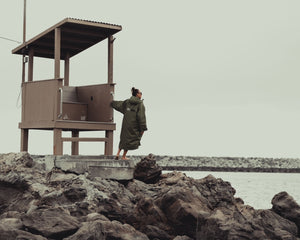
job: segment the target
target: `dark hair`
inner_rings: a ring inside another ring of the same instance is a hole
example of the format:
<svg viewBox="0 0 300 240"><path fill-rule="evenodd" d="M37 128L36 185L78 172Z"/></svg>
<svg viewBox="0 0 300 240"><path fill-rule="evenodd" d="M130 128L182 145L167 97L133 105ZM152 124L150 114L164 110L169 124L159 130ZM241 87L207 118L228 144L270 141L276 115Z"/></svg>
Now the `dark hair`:
<svg viewBox="0 0 300 240"><path fill-rule="evenodd" d="M132 91L132 96L136 96L139 92L139 89L137 89L133 87L132 86L131 93Z"/></svg>

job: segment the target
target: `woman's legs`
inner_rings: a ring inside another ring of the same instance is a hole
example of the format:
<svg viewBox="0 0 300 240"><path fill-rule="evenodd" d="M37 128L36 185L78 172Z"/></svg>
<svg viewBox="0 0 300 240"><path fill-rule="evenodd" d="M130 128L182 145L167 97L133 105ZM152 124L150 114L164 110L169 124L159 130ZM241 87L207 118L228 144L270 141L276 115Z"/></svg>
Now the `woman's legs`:
<svg viewBox="0 0 300 240"><path fill-rule="evenodd" d="M128 160L130 159L126 158L126 153L127 155L128 150L124 150L122 158L122 160Z"/></svg>
<svg viewBox="0 0 300 240"><path fill-rule="evenodd" d="M119 158L119 154L120 156L121 149L118 149L118 151L115 159L118 160Z"/></svg>
<svg viewBox="0 0 300 240"><path fill-rule="evenodd" d="M126 153L127 155L128 150L125 150L123 151L122 160L128 160L130 159L126 158ZM116 155L115 159L118 160L120 155L121 149L118 149L117 155Z"/></svg>

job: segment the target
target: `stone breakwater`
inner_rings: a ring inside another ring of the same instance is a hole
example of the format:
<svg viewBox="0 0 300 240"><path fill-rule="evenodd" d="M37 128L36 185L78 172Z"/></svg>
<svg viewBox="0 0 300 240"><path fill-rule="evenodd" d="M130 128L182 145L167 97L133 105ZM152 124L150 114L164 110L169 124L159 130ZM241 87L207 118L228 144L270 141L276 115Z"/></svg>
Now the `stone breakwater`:
<svg viewBox="0 0 300 240"><path fill-rule="evenodd" d="M155 156L158 165L162 167L163 170L195 171L223 171L256 172L279 172L300 173L300 159L296 158L253 158L231 157L199 157L177 156ZM131 156L129 157L135 161L139 161L141 158L141 156Z"/></svg>
<svg viewBox="0 0 300 240"><path fill-rule="evenodd" d="M44 163L37 162L27 153L0 154L0 240L171 240L265 240L299 240L300 234L300 207L288 193L282 192L275 195L272 200L272 209L263 209L257 210L250 206L244 204L243 200L235 197L235 190L230 183L209 175L202 179L189 178L185 174L175 171L165 174L161 174L161 167L157 165L154 156L150 155L136 162L133 180L122 182L97 177L92 179L87 173L77 174L63 171L57 168L47 170Z"/></svg>

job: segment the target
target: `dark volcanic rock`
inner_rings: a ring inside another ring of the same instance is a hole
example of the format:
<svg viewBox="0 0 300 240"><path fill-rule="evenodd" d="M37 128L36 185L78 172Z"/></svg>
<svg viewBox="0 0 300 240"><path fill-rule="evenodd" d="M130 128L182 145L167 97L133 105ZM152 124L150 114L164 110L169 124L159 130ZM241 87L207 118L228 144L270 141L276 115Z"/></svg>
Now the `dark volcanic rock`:
<svg viewBox="0 0 300 240"><path fill-rule="evenodd" d="M150 239L155 239L166 240L171 239L171 236L165 231L156 226L151 225L147 225L141 229Z"/></svg>
<svg viewBox="0 0 300 240"><path fill-rule="evenodd" d="M138 163L137 164L134 171L134 178L138 180L142 181L146 183L156 183L159 179L160 176L162 172L162 168L157 165L155 159L155 157L151 154L148 155L148 156L144 158Z"/></svg>
<svg viewBox="0 0 300 240"><path fill-rule="evenodd" d="M271 239L296 239L297 231L297 226L292 222L284 218L283 218L274 212L270 210L259 210L256 217L255 222L258 225L262 227L267 234Z"/></svg>
<svg viewBox="0 0 300 240"><path fill-rule="evenodd" d="M0 223L0 240L47 240L47 238L45 238L39 235L35 235L25 231L17 229L14 225L8 225Z"/></svg>
<svg viewBox="0 0 300 240"><path fill-rule="evenodd" d="M102 224L101 225L102 222L98 220L99 221L91 222L87 222L83 223L81 228L74 234L67 238L64 239L66 240L89 240L93 239L105 240L106 238Z"/></svg>
<svg viewBox="0 0 300 240"><path fill-rule="evenodd" d="M29 154L12 154L0 155L0 239L39 240L103 240L192 240L251 240L296 240L299 233L299 205L286 193L279 193L272 200L273 206L272 210L256 210L250 206L244 205L243 200L234 197L235 189L227 182L210 175L202 179L195 180L179 172L173 172L166 174L161 174L161 169L156 165L154 157L150 155L137 164L135 175L137 179L124 183L112 180L97 178L92 181L85 174L77 175L56 169L47 172L36 163L32 162Z"/></svg>
<svg viewBox="0 0 300 240"><path fill-rule="evenodd" d="M29 185L29 184L25 178L24 174L11 171L11 172L8 173L4 175L0 174L0 215L4 212L13 210L16 211L27 211L29 206L29 204L34 198L31 194L27 194L28 192L27 191L30 186Z"/></svg>
<svg viewBox="0 0 300 240"><path fill-rule="evenodd" d="M297 227L291 222L282 218L270 210L259 210L258 212L254 211L252 215L248 218L249 212L245 209L241 211L241 209L229 209L223 208L215 211L206 219L204 224L200 227L200 231L198 231L197 236L200 239L248 239L264 240L267 239L296 239Z"/></svg>
<svg viewBox="0 0 300 240"><path fill-rule="evenodd" d="M80 187L70 187L69 189L65 189L67 190L63 192L65 193L63 193L66 198L72 202L76 202L81 201L86 197L86 189L84 189Z"/></svg>
<svg viewBox="0 0 300 240"><path fill-rule="evenodd" d="M272 202L272 210L284 218L285 218L293 222L297 225L298 229L298 237L300 237L300 208L299 204L287 193L285 192L280 192L273 197Z"/></svg>
<svg viewBox="0 0 300 240"><path fill-rule="evenodd" d="M0 220L0 225L6 228L21 229L22 229L23 225L21 220L18 218L4 218Z"/></svg>
<svg viewBox="0 0 300 240"><path fill-rule="evenodd" d="M186 236L178 236L173 239L174 240L193 240L193 239Z"/></svg>
<svg viewBox="0 0 300 240"><path fill-rule="evenodd" d="M98 220L96 221L83 223L82 227L73 235L64 240L93 240L91 239L100 240L112 239L125 240L130 240L134 239L139 240L149 240L149 238L144 234L138 231L131 226L127 224L122 224L116 221L106 221Z"/></svg>
<svg viewBox="0 0 300 240"><path fill-rule="evenodd" d="M47 240L47 238L45 238L39 235L35 235L24 231L11 229L5 228L1 228L1 225L0 227L0 240Z"/></svg>
<svg viewBox="0 0 300 240"><path fill-rule="evenodd" d="M22 217L23 225L32 233L36 233L41 235L47 237L55 239L61 239L75 233L79 229L79 224L78 220L74 217L70 216L67 211L61 208L47 208L45 209L37 209L26 215Z"/></svg>

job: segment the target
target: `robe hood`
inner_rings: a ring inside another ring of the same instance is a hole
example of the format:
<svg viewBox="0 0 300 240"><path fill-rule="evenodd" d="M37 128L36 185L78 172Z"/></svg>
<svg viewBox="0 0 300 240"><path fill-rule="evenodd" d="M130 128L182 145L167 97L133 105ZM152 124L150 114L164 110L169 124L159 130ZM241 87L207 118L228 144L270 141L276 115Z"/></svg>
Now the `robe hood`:
<svg viewBox="0 0 300 240"><path fill-rule="evenodd" d="M129 99L129 103L131 104L135 104L134 105L142 103L143 101L138 98L139 97L133 96Z"/></svg>

